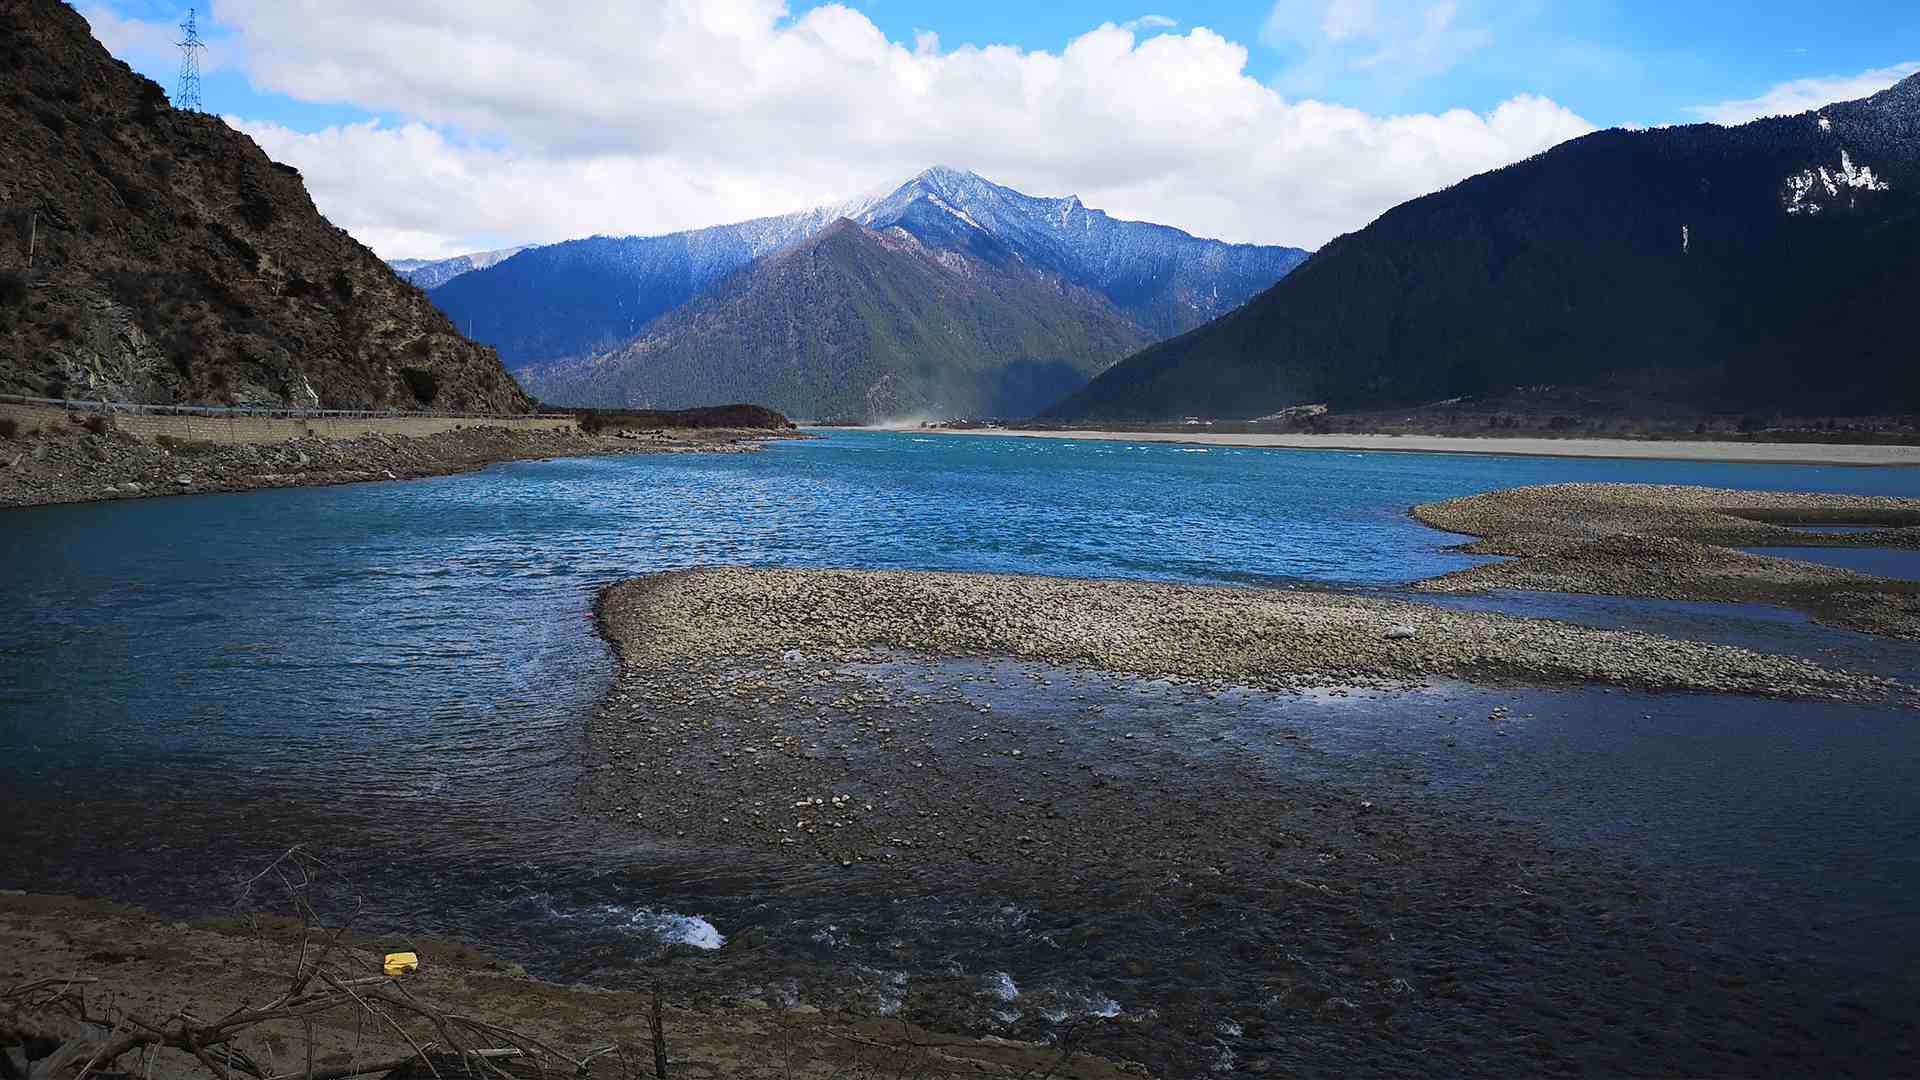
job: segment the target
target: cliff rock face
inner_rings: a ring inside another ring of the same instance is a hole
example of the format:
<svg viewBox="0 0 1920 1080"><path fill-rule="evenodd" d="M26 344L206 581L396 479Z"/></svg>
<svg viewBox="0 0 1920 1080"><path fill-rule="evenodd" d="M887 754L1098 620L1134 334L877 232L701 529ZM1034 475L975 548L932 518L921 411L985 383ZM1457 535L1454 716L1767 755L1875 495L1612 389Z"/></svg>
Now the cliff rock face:
<svg viewBox="0 0 1920 1080"><path fill-rule="evenodd" d="M1129 357L1051 411L1061 419L1161 419L1188 414L1248 418L1309 401L1350 408L1396 407L1530 387L1581 387L1622 380L1659 387L1669 406L1705 412L1887 413L1920 410L1920 339L1911 332L1913 298L1920 295L1920 75L1871 98L1742 125L1599 132L1395 208L1358 233L1337 238L1278 284L1222 319Z"/></svg>
<svg viewBox="0 0 1920 1080"><path fill-rule="evenodd" d="M172 109L161 87L131 71L94 40L83 17L58 0L0 0L0 163L0 392L169 403L522 412L532 403L505 372L493 350L464 339L419 290L318 213L294 169L274 163L249 139L214 117Z"/></svg>
<svg viewBox="0 0 1920 1080"><path fill-rule="evenodd" d="M996 265L978 257L930 248L902 227L874 230L844 219L796 245L759 259L652 324L632 343L603 355L522 370L521 378L546 401L607 407L672 408L712 401L753 400L800 418L871 421L911 416L1030 415L1148 340L1147 335L1101 294L1017 263Z"/></svg>

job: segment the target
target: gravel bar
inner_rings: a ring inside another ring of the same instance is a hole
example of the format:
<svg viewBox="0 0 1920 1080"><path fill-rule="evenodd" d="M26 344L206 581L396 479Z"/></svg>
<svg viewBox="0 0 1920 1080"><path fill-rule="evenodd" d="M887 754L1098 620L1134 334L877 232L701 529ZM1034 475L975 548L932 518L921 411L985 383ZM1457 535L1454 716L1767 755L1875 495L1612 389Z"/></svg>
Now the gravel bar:
<svg viewBox="0 0 1920 1080"><path fill-rule="evenodd" d="M1604 683L1645 689L1857 700L1881 699L1898 683L1824 668L1807 660L1627 631L1599 630L1546 620L1441 610L1412 603L1325 593L935 572L710 568L649 576L612 586L600 596L600 624L630 665L658 667L795 650L826 655L870 648L892 648L946 655L996 655L1152 677L1172 676L1273 690L1406 684L1437 678L1510 680L1538 684Z"/></svg>
<svg viewBox="0 0 1920 1080"><path fill-rule="evenodd" d="M1512 556L1516 561L1472 568L1417 583L1416 588L1439 593L1515 589L1689 600L1769 603L1797 609L1828 625L1906 639L1920 639L1920 583L1872 576L1791 559L1743 553L1737 547L1831 547L1920 548L1920 500L1889 497L1746 491L1671 485L1565 484L1518 488L1412 507L1411 515L1431 527L1480 538L1458 549L1467 553ZM1791 525L1878 525L1871 531L1840 534L1806 532Z"/></svg>

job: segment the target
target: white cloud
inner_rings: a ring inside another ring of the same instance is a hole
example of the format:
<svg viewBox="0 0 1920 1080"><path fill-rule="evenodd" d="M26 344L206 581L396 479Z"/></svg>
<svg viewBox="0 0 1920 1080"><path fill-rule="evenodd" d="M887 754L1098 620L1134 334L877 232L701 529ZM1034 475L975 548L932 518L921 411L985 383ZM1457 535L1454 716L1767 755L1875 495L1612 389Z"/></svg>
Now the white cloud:
<svg viewBox="0 0 1920 1080"><path fill-rule="evenodd" d="M1402 85L1445 72L1492 41L1491 31L1463 19L1458 0L1275 0L1262 27L1263 42L1290 52L1292 63L1282 82L1292 87L1318 87L1342 72L1361 72Z"/></svg>
<svg viewBox="0 0 1920 1080"><path fill-rule="evenodd" d="M1853 75L1806 78L1780 83L1754 98L1690 107L1685 111L1700 119L1723 125L1735 125L1766 116L1793 115L1834 103L1871 96L1920 71L1920 62L1910 62L1866 71Z"/></svg>
<svg viewBox="0 0 1920 1080"><path fill-rule="evenodd" d="M1109 23L1053 52L966 46L944 50L933 36L893 43L861 13L835 3L793 15L777 0L677 0L596 6L477 0L455 7L431 0L217 0L218 19L244 40L251 78L264 89L411 118L400 126L368 123L303 134L265 123L238 121L276 157L302 169L321 209L384 255L427 255L589 234L671 231L835 201L944 162L1037 194L1079 193L1092 206L1230 239L1316 246L1397 203L1591 130L1581 118L1545 99L1522 95L1489 112L1382 117L1338 105L1289 100L1245 73L1246 48L1204 28L1145 36Z"/></svg>
<svg viewBox="0 0 1920 1080"><path fill-rule="evenodd" d="M1166 30L1176 28L1179 24L1179 20L1164 15L1154 14L1149 14L1121 23L1121 28L1130 32L1137 33L1144 31Z"/></svg>

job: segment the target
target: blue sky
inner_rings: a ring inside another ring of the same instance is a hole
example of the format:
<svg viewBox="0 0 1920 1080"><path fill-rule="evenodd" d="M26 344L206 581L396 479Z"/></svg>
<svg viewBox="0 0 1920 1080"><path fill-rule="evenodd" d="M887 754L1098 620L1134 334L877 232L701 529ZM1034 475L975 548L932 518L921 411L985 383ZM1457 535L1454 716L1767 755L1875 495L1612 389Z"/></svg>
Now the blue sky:
<svg viewBox="0 0 1920 1080"><path fill-rule="evenodd" d="M1228 239L1316 246L1404 200L1600 127L1745 119L1872 93L1920 66L1920 5L1835 0L1821 7L1753 0L1737 10L1700 0L1552 3L1541 0L1203 0L1124 7L1092 2L860 0L845 6L762 0L627 0L608 4L491 0L209 0L200 13L208 48L204 102L303 173L321 209L384 255L436 255L602 232L662 232L834 202L938 163L962 167L1037 194L1079 194L1091 205ZM172 90L181 5L167 0L82 0L77 5L110 49Z"/></svg>
<svg viewBox="0 0 1920 1080"><path fill-rule="evenodd" d="M872 0L857 6L889 35L906 40L920 28L935 30L945 45L1000 43L1053 50L1090 26L1156 14L1179 20L1181 27L1206 26L1250 47L1248 73L1295 95L1319 97L1376 111L1436 111L1456 107L1485 110L1521 91L1546 95L1602 126L1692 121L1689 106L1758 96L1770 87L1790 80L1839 76L1920 59L1920 4L1888 0L1840 0L1815 5L1784 0L1747 0L1737 5L1707 0L1459 3L1454 24L1486 29L1486 43L1443 71L1415 79L1387 71L1339 69L1322 78L1296 79L1312 48L1262 33L1278 5L1288 23L1312 25L1315 6L1236 2L1158 3L1133 11L1090 0L1060 0L1044 4L1007 0L973 0L965 5L912 0ZM1377 8L1435 6L1379 4Z"/></svg>

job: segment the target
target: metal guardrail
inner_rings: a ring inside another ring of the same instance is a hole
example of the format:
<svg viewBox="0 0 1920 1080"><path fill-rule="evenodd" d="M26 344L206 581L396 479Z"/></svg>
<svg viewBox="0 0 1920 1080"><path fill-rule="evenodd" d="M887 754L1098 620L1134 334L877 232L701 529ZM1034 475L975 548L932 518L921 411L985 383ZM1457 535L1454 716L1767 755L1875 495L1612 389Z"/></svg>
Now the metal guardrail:
<svg viewBox="0 0 1920 1080"><path fill-rule="evenodd" d="M389 419L426 418L431 419L514 420L537 419L570 420L578 418L568 413L473 413L469 412L381 410L313 410L281 408L188 405L184 406L77 399L47 398L0 393L0 403L7 403L57 407L72 411L112 414L205 416L212 417Z"/></svg>

